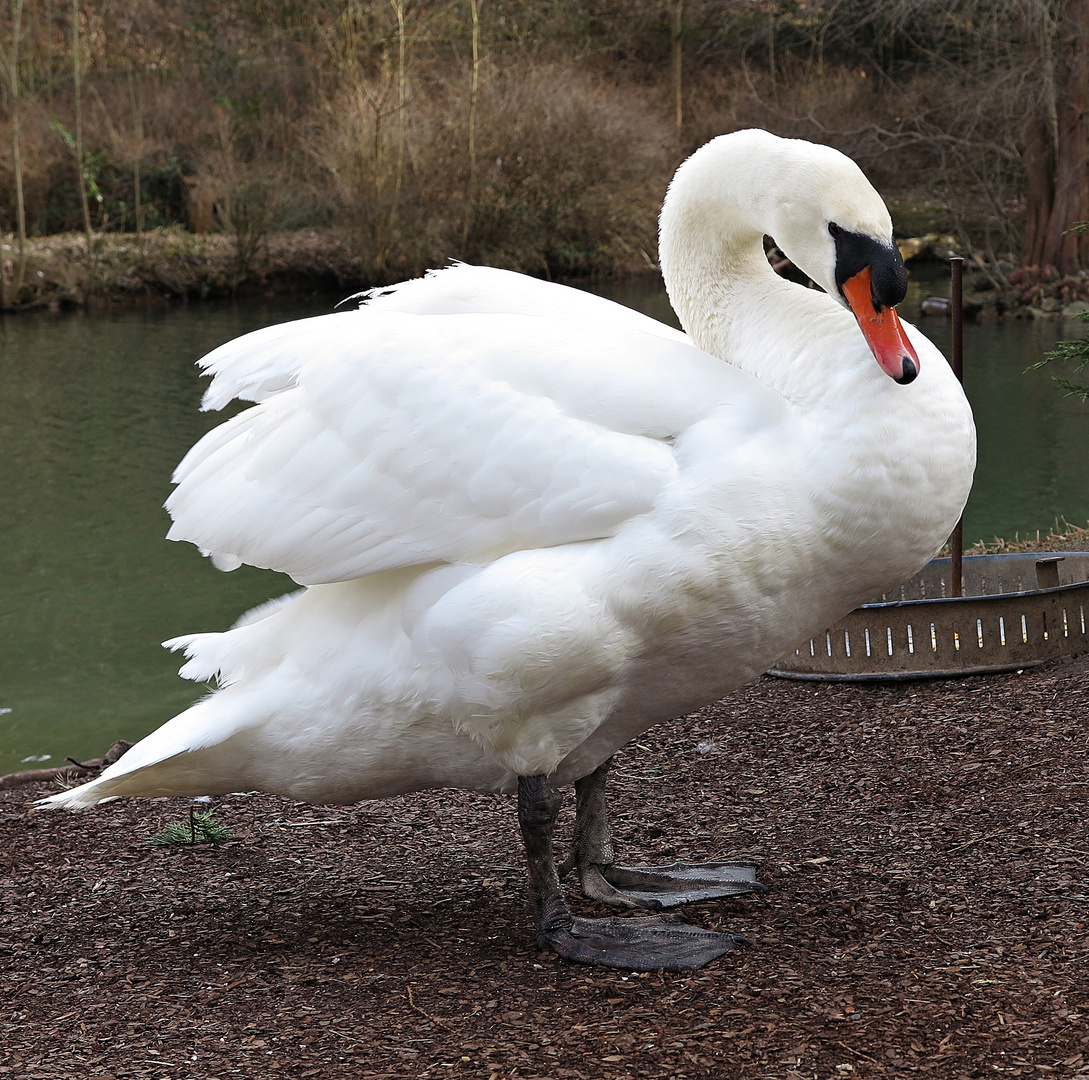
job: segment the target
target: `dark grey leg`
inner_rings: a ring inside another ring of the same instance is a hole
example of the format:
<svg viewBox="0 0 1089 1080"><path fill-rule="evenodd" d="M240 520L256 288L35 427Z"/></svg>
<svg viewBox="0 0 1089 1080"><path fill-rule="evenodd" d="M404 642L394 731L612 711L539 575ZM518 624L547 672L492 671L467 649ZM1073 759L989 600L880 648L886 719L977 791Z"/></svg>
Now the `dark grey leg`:
<svg viewBox="0 0 1089 1080"><path fill-rule="evenodd" d="M528 882L532 912L542 940L555 933L564 933L570 930L573 920L565 901L553 857L552 840L554 823L564 798L543 776L519 777L518 796L518 819L528 862Z"/></svg>
<svg viewBox="0 0 1089 1080"><path fill-rule="evenodd" d="M566 959L635 971L658 970L692 970L700 967L747 940L690 926L670 915L635 918L586 919L573 917L565 903L552 853L552 832L563 798L545 776L519 777L518 798L518 819L527 855L530 899L540 946L553 950Z"/></svg>
<svg viewBox="0 0 1089 1080"><path fill-rule="evenodd" d="M611 825L605 793L607 777L613 762L611 757L592 773L576 781L576 819L573 842L573 851L580 854L582 862L602 866L612 865L615 860Z"/></svg>
<svg viewBox="0 0 1089 1080"><path fill-rule="evenodd" d="M577 867L584 896L615 906L661 910L684 904L765 891L765 887L755 879L756 863L740 861L689 865L680 863L648 867L625 867L616 865L605 793L607 774L612 763L611 758L592 773L576 782L576 821L571 854L562 866L563 873Z"/></svg>

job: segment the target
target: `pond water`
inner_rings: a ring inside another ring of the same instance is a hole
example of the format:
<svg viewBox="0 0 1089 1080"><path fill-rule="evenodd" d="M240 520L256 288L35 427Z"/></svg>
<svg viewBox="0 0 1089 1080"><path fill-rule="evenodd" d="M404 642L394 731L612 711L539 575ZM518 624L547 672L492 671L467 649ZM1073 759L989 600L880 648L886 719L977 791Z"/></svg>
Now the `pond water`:
<svg viewBox="0 0 1089 1080"><path fill-rule="evenodd" d="M98 755L115 739L140 737L198 697L201 689L176 677L179 660L157 643L184 632L227 628L242 611L293 586L287 578L247 568L221 575L190 546L162 540L169 521L162 508L172 469L190 444L225 417L197 412L202 385L192 361L217 344L259 326L330 310L330 298L271 302L215 303L100 315L35 315L0 318L0 675L0 773ZM1089 409L1063 397L1044 372L1021 373L1060 337L1080 335L1084 324L1020 323L966 327L967 386L980 429L980 468L966 518L966 540L1047 529L1060 516L1082 524L1089 518L1089 471L1086 467ZM600 291L662 318L671 314L656 281L614 284ZM943 282L915 283L903 311L912 319L923 295L943 292ZM922 325L944 351L948 345L948 322L932 319Z"/></svg>

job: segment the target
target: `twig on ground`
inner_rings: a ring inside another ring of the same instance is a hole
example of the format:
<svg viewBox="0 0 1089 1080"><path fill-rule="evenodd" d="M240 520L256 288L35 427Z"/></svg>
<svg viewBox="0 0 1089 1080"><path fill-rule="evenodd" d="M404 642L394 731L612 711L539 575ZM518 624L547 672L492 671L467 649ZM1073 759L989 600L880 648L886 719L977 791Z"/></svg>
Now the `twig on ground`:
<svg viewBox="0 0 1089 1080"><path fill-rule="evenodd" d="M0 776L0 789L6 789L38 782L47 782L59 779L84 779L91 773L106 768L117 760L135 744L122 740L117 740L101 758L91 759L83 764L70 757L65 759L74 763L70 766L24 770Z"/></svg>

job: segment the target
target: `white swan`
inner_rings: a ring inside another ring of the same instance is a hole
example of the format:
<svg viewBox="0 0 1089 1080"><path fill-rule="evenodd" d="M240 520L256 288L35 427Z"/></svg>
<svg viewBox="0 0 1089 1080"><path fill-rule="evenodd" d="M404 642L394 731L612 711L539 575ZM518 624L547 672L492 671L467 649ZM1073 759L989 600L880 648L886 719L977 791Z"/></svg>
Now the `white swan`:
<svg viewBox="0 0 1089 1080"><path fill-rule="evenodd" d="M963 508L974 464L974 433L968 404L941 353L893 312L907 285L885 205L853 162L830 148L746 130L712 140L679 168L661 215L661 260L667 288L688 335L595 296L503 271L459 265L373 295L360 309L263 329L219 348L200 362L213 377L204 406L217 409L234 397L259 403L202 438L176 470L171 538L193 541L225 570L244 562L287 572L306 589L254 610L228 632L198 634L166 643L188 655L182 675L221 687L144 739L94 781L44 801L75 809L115 795L193 795L259 789L317 803L350 803L434 786L517 792L541 943L570 958L635 969L696 966L730 948L734 939L659 918L571 920L550 850L561 785L576 781L579 808L572 856L586 892L612 903L655 908L759 888L749 864L630 871L614 866L603 792L609 756L643 729L723 696L859 603L907 578L935 554ZM775 276L763 253L765 233L825 291L808 290Z"/></svg>

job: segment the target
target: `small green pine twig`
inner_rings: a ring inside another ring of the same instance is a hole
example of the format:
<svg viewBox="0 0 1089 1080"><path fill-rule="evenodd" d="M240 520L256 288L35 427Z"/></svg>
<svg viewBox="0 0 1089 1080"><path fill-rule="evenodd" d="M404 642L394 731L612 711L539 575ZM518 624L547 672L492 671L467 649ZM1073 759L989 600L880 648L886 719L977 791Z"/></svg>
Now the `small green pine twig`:
<svg viewBox="0 0 1089 1080"><path fill-rule="evenodd" d="M1037 370L1053 362L1074 363L1073 373L1077 374L1089 367L1089 337L1080 339L1060 341L1055 349L1045 354L1041 360L1027 368L1026 371ZM1052 374L1051 379L1061 389L1066 391L1066 396L1074 396L1089 404L1089 384L1077 382L1061 374ZM1083 312L1074 317L1089 323L1089 312Z"/></svg>
<svg viewBox="0 0 1089 1080"><path fill-rule="evenodd" d="M154 846L189 846L199 844L210 844L218 846L230 838L229 830L214 818L214 814L219 807L215 806L203 811L198 811L192 806L186 821L171 823L160 833L150 838L147 843Z"/></svg>

